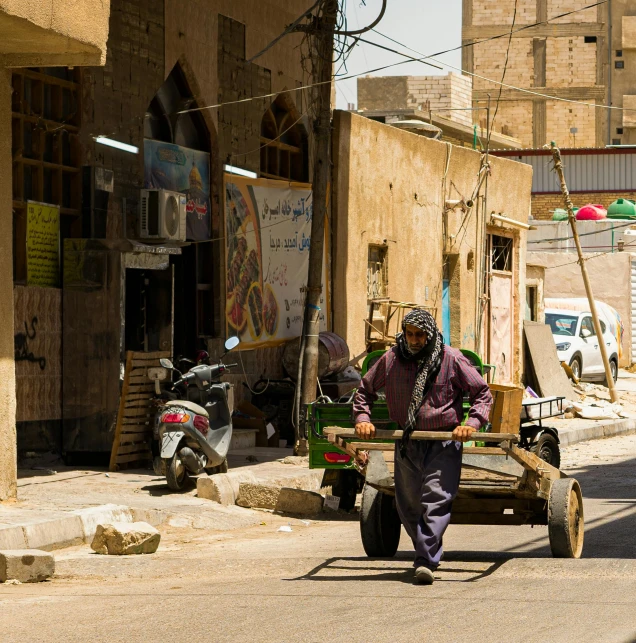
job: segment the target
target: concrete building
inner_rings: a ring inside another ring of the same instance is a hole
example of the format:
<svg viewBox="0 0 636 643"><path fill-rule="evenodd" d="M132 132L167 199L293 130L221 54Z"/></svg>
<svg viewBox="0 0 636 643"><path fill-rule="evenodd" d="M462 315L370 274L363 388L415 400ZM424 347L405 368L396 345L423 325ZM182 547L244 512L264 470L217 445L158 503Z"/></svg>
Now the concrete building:
<svg viewBox="0 0 636 643"><path fill-rule="evenodd" d="M2 55L2 67L0 71L0 127L2 131L0 153L0 226L5 233L13 230L12 177L12 157L22 152L22 140L12 142L12 113L16 108L15 88L12 79L15 68L24 68L23 75L28 77L30 73L26 68L56 66L104 65L108 32L109 0L79 0L71 5L61 0L41 3L24 0L13 0L0 2L0 51ZM0 297L3 303L0 309L0 501L16 496L16 413L14 347L13 270L13 235L4 233L0 242ZM31 123L39 124L42 132L47 130L46 120L31 115L26 118Z"/></svg>
<svg viewBox="0 0 636 643"><path fill-rule="evenodd" d="M600 147L610 144L625 144L636 139L631 139L636 122L630 125L631 113L616 111L607 119L608 110L549 99L538 94L602 105L629 106L636 91L630 70L636 9L631 2L614 0L582 11L577 11L590 3L581 0L509 0L494 2L490 0L463 0L462 44L466 45L510 32L514 6L517 7L515 28L542 23L513 33L505 79L506 84L537 93L531 94L507 87L503 88L496 122L503 132L521 140L525 147L539 148L553 139L562 147ZM508 44L508 36L472 46L466 46L462 51L462 69L475 74L473 88L473 99L476 106L485 105L488 93L495 98L499 96L500 86L483 78L501 81ZM558 19L552 17L571 11L576 12Z"/></svg>
<svg viewBox="0 0 636 643"><path fill-rule="evenodd" d="M391 300L417 303L430 309L454 347L472 349L497 366L496 382L520 384L522 373L522 345L523 303L526 297L526 224L530 208L531 167L495 157L491 161L486 202L482 189L480 198L471 206L462 205L473 201L484 159L479 152L428 139L346 112L336 112L334 121L333 280L334 331L346 339L353 355L361 359L366 353L365 328L369 313L369 293L359 286L366 281L371 264L383 263L384 295ZM492 214L504 216L504 220L493 218Z"/></svg>
<svg viewBox="0 0 636 643"><path fill-rule="evenodd" d="M486 122L480 122L478 114L472 107L472 78L453 73L443 76L365 76L357 79L358 105L358 113L376 121L391 124L406 120L421 120L433 125L441 131L440 139L459 146L480 149L484 148L487 137ZM519 149L523 146L520 141L495 130L491 136L491 148L504 150Z"/></svg>
<svg viewBox="0 0 636 643"><path fill-rule="evenodd" d="M126 351L164 352L192 357L202 348L216 354L225 337L224 163L267 177L306 183L312 170L309 160L308 94L294 90L307 82L299 49L303 35L289 35L253 62L249 61L313 3L305 0L236 3L231 0L110 0L110 19L106 0L79 0L68 10L84 26L89 15L93 34L96 17L103 22L102 42L81 44L81 31L64 34L63 42L74 51L67 56L28 58L29 70L16 70L6 78L13 85L13 193L15 259L12 280L9 258L4 253L6 301L15 300L8 328L15 328L14 354L7 343L6 403L13 405L13 355L16 354L18 451L53 451L81 458L110 452ZM143 187L166 187L172 176L163 162L186 166L185 177L189 192L187 242L140 240L140 196ZM43 202L59 208L62 273L55 285L33 286L26 248L29 201ZM254 381L261 373L278 374L280 349L267 349L242 356L249 380ZM0 458L9 452L15 462L15 432L12 414L2 414L10 429L11 452L0 443ZM103 145L101 136L133 147L126 150ZM32 133L31 122L47 124L41 140ZM274 93L274 97L237 104L226 104L240 99ZM5 180L5 206L9 217L11 181ZM51 48L53 41L33 37L31 42ZM4 139L7 147L6 176L10 176L9 136ZM10 83L5 104L7 124L10 118ZM28 142L28 153L20 154L20 139ZM88 64L89 68L43 67ZM47 24L67 25L61 16ZM239 399L245 387L235 388Z"/></svg>

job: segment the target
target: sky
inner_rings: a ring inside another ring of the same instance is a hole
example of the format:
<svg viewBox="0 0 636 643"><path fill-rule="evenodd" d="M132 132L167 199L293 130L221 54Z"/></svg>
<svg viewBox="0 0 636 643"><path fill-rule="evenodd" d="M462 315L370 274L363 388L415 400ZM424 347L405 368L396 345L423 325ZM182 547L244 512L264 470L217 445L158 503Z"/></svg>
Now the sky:
<svg viewBox="0 0 636 643"><path fill-rule="evenodd" d="M388 0L386 12L381 22L376 26L376 30L426 55L461 45L461 0ZM346 64L347 75L364 73L378 67L400 61L404 58L364 43L359 43L349 54ZM342 0L346 4L347 30L363 27L375 20L382 5L382 0ZM450 69L438 70L420 63L409 62L402 65L378 72L372 75L424 75L447 74ZM355 78L336 82L337 108L346 109L349 102L357 105L357 82ZM361 37L396 49L401 48L373 32L368 32ZM461 50L440 57L444 62L461 67ZM346 71L341 68L340 75Z"/></svg>

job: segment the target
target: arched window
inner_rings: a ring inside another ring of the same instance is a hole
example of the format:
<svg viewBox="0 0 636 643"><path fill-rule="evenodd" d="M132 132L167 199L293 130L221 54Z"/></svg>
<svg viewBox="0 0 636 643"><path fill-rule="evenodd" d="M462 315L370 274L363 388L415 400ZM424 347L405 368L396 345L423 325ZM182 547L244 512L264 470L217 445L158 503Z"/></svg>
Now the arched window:
<svg viewBox="0 0 636 643"><path fill-rule="evenodd" d="M282 96L278 96L264 114L261 125L261 175L267 178L282 179L300 182L308 182L307 132L293 106Z"/></svg>

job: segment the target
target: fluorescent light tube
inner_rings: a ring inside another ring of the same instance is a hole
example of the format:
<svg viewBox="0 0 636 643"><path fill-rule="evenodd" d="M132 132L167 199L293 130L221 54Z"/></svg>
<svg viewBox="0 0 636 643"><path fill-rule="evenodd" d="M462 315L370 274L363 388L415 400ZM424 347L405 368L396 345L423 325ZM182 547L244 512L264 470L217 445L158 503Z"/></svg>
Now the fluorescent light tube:
<svg viewBox="0 0 636 643"><path fill-rule="evenodd" d="M224 164L224 170L229 173L243 176L249 178L259 178L257 173L234 166L226 164Z"/></svg>
<svg viewBox="0 0 636 643"><path fill-rule="evenodd" d="M139 148L135 146L131 145L103 136L97 136L94 140L98 143L121 150L127 152L135 154L139 154Z"/></svg>

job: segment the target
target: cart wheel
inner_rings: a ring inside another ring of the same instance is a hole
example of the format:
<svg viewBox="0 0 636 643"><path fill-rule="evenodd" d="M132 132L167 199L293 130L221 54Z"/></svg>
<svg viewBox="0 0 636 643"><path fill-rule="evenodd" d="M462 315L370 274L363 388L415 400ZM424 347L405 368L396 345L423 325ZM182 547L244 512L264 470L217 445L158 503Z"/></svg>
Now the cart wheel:
<svg viewBox="0 0 636 643"><path fill-rule="evenodd" d="M530 451L549 464L558 469L561 461L559 444L554 436L548 433L543 433L538 439L536 443L531 447Z"/></svg>
<svg viewBox="0 0 636 643"><path fill-rule="evenodd" d="M570 478L558 479L552 483L548 505L548 524L549 538L552 555L558 558L580 558L583 549L584 527L583 500L579 483L574 479Z"/></svg>
<svg viewBox="0 0 636 643"><path fill-rule="evenodd" d="M398 549L401 531L401 523L395 507L394 498L379 491L370 486L365 484L363 489L360 513L360 527L362 543L366 554L371 557L393 557Z"/></svg>

